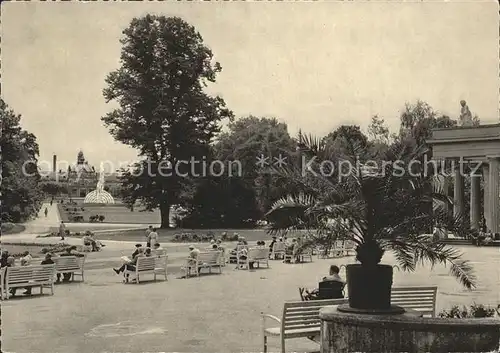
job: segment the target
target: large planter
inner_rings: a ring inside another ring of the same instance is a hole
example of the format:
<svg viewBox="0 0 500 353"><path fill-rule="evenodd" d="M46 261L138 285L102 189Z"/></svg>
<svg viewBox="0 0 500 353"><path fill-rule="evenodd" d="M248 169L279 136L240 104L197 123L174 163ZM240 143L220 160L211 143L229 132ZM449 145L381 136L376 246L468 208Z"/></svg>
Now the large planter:
<svg viewBox="0 0 500 353"><path fill-rule="evenodd" d="M350 308L363 310L382 311L391 309L391 291L393 276L393 266L385 265L366 266L361 264L352 264L346 266L346 272L349 304Z"/></svg>

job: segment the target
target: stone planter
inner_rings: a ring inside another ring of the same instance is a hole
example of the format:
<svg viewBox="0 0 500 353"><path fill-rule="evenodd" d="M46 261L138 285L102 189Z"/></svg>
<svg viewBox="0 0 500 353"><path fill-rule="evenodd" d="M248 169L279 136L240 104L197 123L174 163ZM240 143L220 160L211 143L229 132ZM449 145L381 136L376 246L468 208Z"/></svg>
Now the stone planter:
<svg viewBox="0 0 500 353"><path fill-rule="evenodd" d="M408 313L400 315L375 315L344 313L337 311L336 307L332 306L320 310L321 325L321 353L376 352L438 352L442 353L455 352L491 352L499 349L500 343L500 320L495 318L475 319L457 319L427 318L417 317Z"/></svg>

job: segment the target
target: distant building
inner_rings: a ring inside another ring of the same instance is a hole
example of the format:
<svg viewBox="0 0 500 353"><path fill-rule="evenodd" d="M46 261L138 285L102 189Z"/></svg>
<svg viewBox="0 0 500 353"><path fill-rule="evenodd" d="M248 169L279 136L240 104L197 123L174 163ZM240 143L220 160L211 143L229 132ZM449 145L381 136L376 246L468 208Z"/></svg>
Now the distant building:
<svg viewBox="0 0 500 353"><path fill-rule="evenodd" d="M53 165L52 172L45 176L44 180L54 182L58 184L66 189L69 197L76 198L83 198L90 192L96 189L99 177L99 175L94 166L90 165L85 159L83 151L79 151L77 155L76 164L68 166L67 170L57 170L57 156L53 155ZM114 197L119 197L120 189L121 186L117 174L106 174L106 180L105 189Z"/></svg>

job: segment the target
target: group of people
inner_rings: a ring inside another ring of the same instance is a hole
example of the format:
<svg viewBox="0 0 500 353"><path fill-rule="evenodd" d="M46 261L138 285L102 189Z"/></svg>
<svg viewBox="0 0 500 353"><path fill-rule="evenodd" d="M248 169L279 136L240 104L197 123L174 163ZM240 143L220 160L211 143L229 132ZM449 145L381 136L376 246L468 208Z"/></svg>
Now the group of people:
<svg viewBox="0 0 500 353"><path fill-rule="evenodd" d="M70 256L83 257L84 255L78 252L76 246L70 246L60 253L53 254L47 253L44 258L39 264L42 265L54 264L53 258L58 257ZM2 268L6 267L7 269L16 266L16 261L14 257L10 255L8 251L3 251L0 256L0 264ZM28 266L33 264L33 258L29 251L25 251L20 259L19 264L21 266ZM73 273L62 273L62 282L69 282ZM10 288L10 295L15 296L18 288ZM26 287L25 290L24 295L31 295L31 287ZM57 272L56 277L56 283L61 283L61 274ZM6 281L6 277L5 275L4 281Z"/></svg>
<svg viewBox="0 0 500 353"><path fill-rule="evenodd" d="M287 237L279 237L273 236L271 242L269 246L269 253L270 259L273 255L275 260L277 256L273 251L274 247L276 243L284 243L285 251L285 255L295 255L296 258L294 259L296 263L301 261L299 254L301 246L303 245L303 241L302 237L298 237L293 239L289 242ZM288 257L288 259L284 259L284 261L289 262L291 257Z"/></svg>

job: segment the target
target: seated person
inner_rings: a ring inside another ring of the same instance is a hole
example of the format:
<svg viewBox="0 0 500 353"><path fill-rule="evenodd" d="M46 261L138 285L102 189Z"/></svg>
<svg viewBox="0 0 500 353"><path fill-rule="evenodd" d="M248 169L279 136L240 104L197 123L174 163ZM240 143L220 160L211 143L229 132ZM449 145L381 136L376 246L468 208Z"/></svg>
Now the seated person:
<svg viewBox="0 0 500 353"><path fill-rule="evenodd" d="M138 243L135 246L136 249L135 250L132 254L131 257L132 260L140 251L139 249L142 248L142 244Z"/></svg>
<svg viewBox="0 0 500 353"><path fill-rule="evenodd" d="M23 254L23 257L21 259L21 266L26 266L30 265L32 259L33 259L29 251L25 251Z"/></svg>
<svg viewBox="0 0 500 353"><path fill-rule="evenodd" d="M237 255L240 263L246 263L246 261L248 257L248 249L245 247L241 247ZM249 262L248 267L249 265L249 269L253 269L253 262ZM240 265L240 268L243 268L243 265Z"/></svg>
<svg viewBox="0 0 500 353"><path fill-rule="evenodd" d="M162 256L166 255L166 253L165 249L162 248L159 243L155 243L154 245L153 243L153 251L155 256Z"/></svg>
<svg viewBox="0 0 500 353"><path fill-rule="evenodd" d="M58 256L64 257L71 256L80 257L84 257L85 255L80 253L77 251L77 247L73 245L69 247L62 253ZM63 273L63 282L67 282L71 279L72 273L70 272L68 273ZM55 276L57 276L56 281L56 283L59 283L60 281L61 274L59 273Z"/></svg>
<svg viewBox="0 0 500 353"><path fill-rule="evenodd" d="M144 248L140 247L138 248L137 249L137 253L135 253L135 255L131 260L125 257L121 257L123 258L121 259L125 261L119 269L113 268L113 269L116 274L120 274L122 272L126 269L129 271L135 271L135 267L138 258L146 256L143 254L145 253Z"/></svg>
<svg viewBox="0 0 500 353"><path fill-rule="evenodd" d="M187 262L187 275L189 276L191 272L191 268L195 267L197 262L198 261L196 261L200 252L201 251L194 246L195 245L190 245L189 248L189 254ZM198 269L198 273L200 272L201 268L200 266Z"/></svg>
<svg viewBox="0 0 500 353"><path fill-rule="evenodd" d="M487 233L486 235L485 233L485 237L483 241L483 244L486 245L492 242L493 242L494 238L493 240L493 234L491 233Z"/></svg>
<svg viewBox="0 0 500 353"><path fill-rule="evenodd" d="M306 290L309 299L315 300L320 299L335 299L344 297L343 291L345 283L342 279L339 274L340 270L338 266L332 264L330 267L329 275L324 277L319 284L319 288L315 289L310 292Z"/></svg>
<svg viewBox="0 0 500 353"><path fill-rule="evenodd" d="M92 246L92 252L96 252L99 251L99 247L96 240L93 238L91 234L87 234L82 238L84 245L88 246Z"/></svg>
<svg viewBox="0 0 500 353"><path fill-rule="evenodd" d="M338 266L334 265L332 265L330 266L329 275L324 277L323 276L323 281L336 281L344 283L344 282L340 276L339 274L340 270Z"/></svg>

